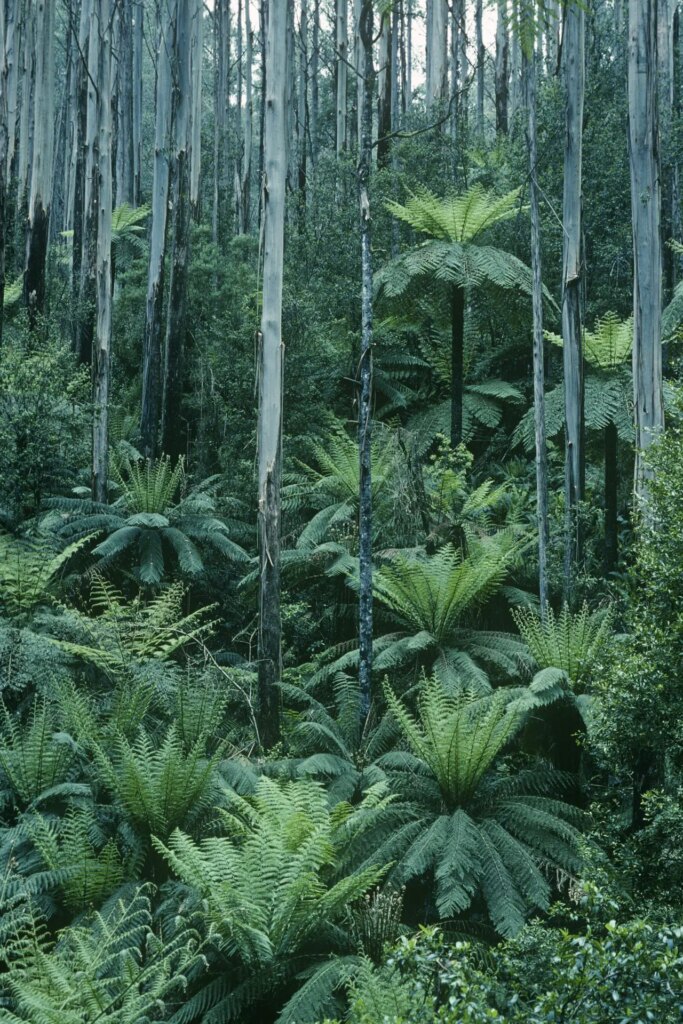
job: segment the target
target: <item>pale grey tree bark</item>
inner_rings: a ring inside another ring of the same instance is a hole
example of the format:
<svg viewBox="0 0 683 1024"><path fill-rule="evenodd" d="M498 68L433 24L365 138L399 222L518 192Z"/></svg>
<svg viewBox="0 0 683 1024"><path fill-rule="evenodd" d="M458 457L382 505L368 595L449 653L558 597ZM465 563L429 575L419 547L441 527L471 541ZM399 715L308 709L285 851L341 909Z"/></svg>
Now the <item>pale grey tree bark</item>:
<svg viewBox="0 0 683 1024"><path fill-rule="evenodd" d="M97 62L90 65L96 72L97 166L98 184L97 193L97 239L96 254L97 314L93 363L93 430L92 453L92 493L94 501L105 502L107 497L108 459L108 432L111 354L112 294L112 263L111 259L113 194L112 169L112 122L111 99L112 75L112 0L96 0L96 17L91 24L96 37Z"/></svg>
<svg viewBox="0 0 683 1024"><path fill-rule="evenodd" d="M152 458L156 453L161 407L161 343L163 290L167 227L169 188L169 154L172 88L172 55L176 15L176 0L163 0L158 25L157 68L155 98L155 130L153 180L151 205L150 253L149 257L143 353L141 425L142 449L147 458Z"/></svg>
<svg viewBox="0 0 683 1024"><path fill-rule="evenodd" d="M372 693L373 620L372 559L372 468L371 464L372 402L373 291L372 286L372 248L370 194L370 177L372 158L372 112L374 77L372 46L373 38L373 0L361 0L359 32L362 56L363 103L361 124L362 129L358 168L361 254L361 317L360 380L358 411L359 483L359 677L361 725L365 724L370 708Z"/></svg>
<svg viewBox="0 0 683 1024"><path fill-rule="evenodd" d="M191 150L190 173L190 204L198 217L200 189L201 159L202 101L203 62L204 52L204 0L194 0L194 7L192 14L190 47L191 57L192 90L191 113Z"/></svg>
<svg viewBox="0 0 683 1024"><path fill-rule="evenodd" d="M311 51L310 76L311 86L310 128L311 144L311 158L314 168L317 163L319 147L318 129L319 119L319 75L320 53L320 0L314 0Z"/></svg>
<svg viewBox="0 0 683 1024"><path fill-rule="evenodd" d="M9 182L15 157L17 116L18 110L18 55L20 51L22 14L22 5L21 0L8 3L5 15L5 30L4 51L6 120L7 128L6 179Z"/></svg>
<svg viewBox="0 0 683 1024"><path fill-rule="evenodd" d="M498 0L497 11L495 61L495 95L496 117L496 132L502 134L507 134L508 130L509 74L509 45L508 22L508 5L507 0Z"/></svg>
<svg viewBox="0 0 683 1024"><path fill-rule="evenodd" d="M212 240L217 244L223 233L222 229L226 202L226 163L228 88L230 52L230 9L229 0L217 0L214 10L214 57L215 65L214 98L213 192L212 223Z"/></svg>
<svg viewBox="0 0 683 1024"><path fill-rule="evenodd" d="M391 131L391 96L393 84L397 69L393 64L392 25L390 20L391 14L387 13L383 15L379 36L378 67L378 95L377 158L378 166L385 166L388 161L390 149L390 142L388 137Z"/></svg>
<svg viewBox="0 0 683 1024"><path fill-rule="evenodd" d="M26 206L30 182L34 132L34 108L36 77L36 67L34 43L35 23L35 15L30 4L26 2L23 7L22 28L21 66L19 74L21 84L20 99L17 171L17 195L18 205L22 210Z"/></svg>
<svg viewBox="0 0 683 1024"><path fill-rule="evenodd" d="M191 210L190 191L192 108L193 104L192 88L191 41L194 17L198 8L196 0L178 0L172 61L173 77L173 101L172 151L170 164L171 198L170 203L172 234L169 284L164 351L161 426L162 448L166 454L176 457L184 453L186 447L184 421L182 417L182 383L183 361L187 328L186 315L187 275L189 262Z"/></svg>
<svg viewBox="0 0 683 1024"><path fill-rule="evenodd" d="M521 53L527 122L526 135L530 177L531 255L532 277L534 413L539 582L540 614L545 615L548 599L547 555L548 539L548 489L545 414L544 369L543 304L539 192L537 180L538 151L537 130L536 59L534 51L529 55Z"/></svg>
<svg viewBox="0 0 683 1024"><path fill-rule="evenodd" d="M241 104L242 89L238 87L240 124L239 129L240 146L236 163L235 186L237 234L246 234L249 228L253 141L253 35L249 7L249 3L245 0L243 5L244 15L244 62L238 57L238 75L242 76L245 98L243 111ZM241 29L238 33L238 51L240 47Z"/></svg>
<svg viewBox="0 0 683 1024"><path fill-rule="evenodd" d="M565 135L564 158L562 319L565 419L565 517L564 594L566 602L570 599L573 573L581 554L579 505L583 497L584 483L584 416L581 296L582 270L582 173L583 117L585 85L585 9L573 3L566 11L563 50L565 102Z"/></svg>
<svg viewBox="0 0 683 1024"><path fill-rule="evenodd" d="M660 231L661 203L658 142L657 67L657 0L629 0L629 44L628 67L629 139L634 265L634 326L633 369L636 439L635 494L642 501L646 499L651 470L647 466L645 452L664 426L662 378L661 318L661 294L662 260Z"/></svg>
<svg viewBox="0 0 683 1024"><path fill-rule="evenodd" d="M54 150L54 101L55 89L54 72L55 8L52 0L36 0L34 11L35 79L35 92L33 108L33 155L32 153L24 283L24 296L31 319L35 312L43 312L45 297L49 222Z"/></svg>
<svg viewBox="0 0 683 1024"><path fill-rule="evenodd" d="M142 202L142 121L143 99L143 55L144 33L144 0L133 0L132 11L133 20L132 29L132 52L133 70L132 93L132 135L133 157L133 201L135 206L139 206Z"/></svg>
<svg viewBox="0 0 683 1024"><path fill-rule="evenodd" d="M284 346L282 336L282 303L286 172L286 135L287 113L285 109L287 75L285 38L287 21L287 0L269 0L266 42L266 90L264 137L264 172L262 205L263 277L259 364L258 463L259 597L258 660L260 745L266 749L278 741L280 732L278 684L281 678L280 549Z"/></svg>
<svg viewBox="0 0 683 1024"><path fill-rule="evenodd" d="M427 0L426 47L426 74L425 87L427 112L431 110L433 105L442 104L448 95L447 33L448 19L448 8L446 0Z"/></svg>
<svg viewBox="0 0 683 1024"><path fill-rule="evenodd" d="M513 126L522 102L522 53L519 35L518 31L513 31L511 35L510 58L510 82L509 105L509 125ZM511 13L513 24L518 25L520 16L520 0L511 0Z"/></svg>
<svg viewBox="0 0 683 1024"><path fill-rule="evenodd" d="M307 195L307 157L309 145L309 116L308 93L309 49L308 14L307 0L301 0L298 35L298 97L297 120L297 141L298 145L297 160L297 187L299 194L299 213L300 225L302 228L305 221Z"/></svg>
<svg viewBox="0 0 683 1024"><path fill-rule="evenodd" d="M343 153L347 146L347 101L349 52L348 37L348 0L335 0L335 34L336 56L336 153L338 158Z"/></svg>
<svg viewBox="0 0 683 1024"><path fill-rule="evenodd" d="M485 90L485 73L486 53L483 38L483 0L476 0L475 7L475 32L476 54L476 133L481 140L484 135L484 112Z"/></svg>
<svg viewBox="0 0 683 1024"><path fill-rule="evenodd" d="M116 62L117 121L116 128L116 192L115 205L120 206L124 204L134 205L134 153L133 128L133 0L121 0L115 6L115 16L118 27L115 50Z"/></svg>

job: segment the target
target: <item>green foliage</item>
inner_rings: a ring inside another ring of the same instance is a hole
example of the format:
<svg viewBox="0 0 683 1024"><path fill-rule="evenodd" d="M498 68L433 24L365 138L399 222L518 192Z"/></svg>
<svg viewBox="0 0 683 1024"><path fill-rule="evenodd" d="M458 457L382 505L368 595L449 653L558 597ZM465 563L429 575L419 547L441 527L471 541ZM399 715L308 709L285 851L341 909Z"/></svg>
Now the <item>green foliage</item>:
<svg viewBox="0 0 683 1024"><path fill-rule="evenodd" d="M415 937L402 939L379 969L366 962L351 984L350 1024L482 1024L493 1020L503 1024L550 1024L559 1020L581 1024L620 1024L628 1020L654 1020L669 1024L679 1020L682 1009L683 962L681 929L641 918L625 921L603 915L605 910L619 911L603 896L590 890L582 902L594 914L594 923L586 922L574 908L555 908L572 922L573 928L547 927L534 923L487 955L469 942L448 943L437 930L425 930Z"/></svg>
<svg viewBox="0 0 683 1024"><path fill-rule="evenodd" d="M92 539L92 535L77 540L58 552L45 536L37 539L16 538L0 533L0 607L9 618L24 621L40 606L52 603L55 599L58 579L74 556Z"/></svg>
<svg viewBox="0 0 683 1024"><path fill-rule="evenodd" d="M234 985L220 984L190 999L179 1020L190 1020L200 1011L205 1021L232 1020L263 1000L281 1002L288 982L297 975L306 983L278 1015L279 1022L314 1021L342 977L330 954L351 952L349 906L380 880L383 870L376 866L340 872L340 865L349 860L349 851L382 810L387 798L377 791L370 791L356 808L342 802L331 811L322 785L306 780L280 784L263 777L251 800L232 795L228 808L221 813L225 835L204 839L199 845L179 830L172 833L166 845L155 839L155 845L178 876L202 896L202 913L214 928L226 955L243 971L243 980Z"/></svg>
<svg viewBox="0 0 683 1024"><path fill-rule="evenodd" d="M591 611L585 602L578 612L572 613L566 603L557 616L551 608L547 608L544 619L534 609L524 608L513 609L512 613L518 628L534 659L539 668L555 667L565 672L576 692L582 692L590 683L593 669L596 662L603 654L611 639L613 615L610 608Z"/></svg>
<svg viewBox="0 0 683 1024"><path fill-rule="evenodd" d="M229 538L227 525L215 516L215 504L205 485L187 494L179 494L185 479L184 462L181 457L173 468L168 458L142 464L124 457L121 469L116 471L121 496L109 505L78 498L52 499L51 506L61 512L58 520L53 516L48 520L62 537L80 536L95 529L108 535L92 550L102 569L117 562L137 548L137 556L133 562L133 573L143 586L158 586L167 571L165 554L171 551L183 575L195 576L203 572L205 567L199 548L206 547L231 560L247 561L246 553Z"/></svg>
<svg viewBox="0 0 683 1024"><path fill-rule="evenodd" d="M197 937L180 917L173 935L166 936L154 928L150 886L116 902L82 923L69 927L55 941L49 938L44 924L39 918L20 921L2 950L3 963L11 969L1 977L5 1005L0 1010L0 1020L7 1024L138 1024L144 1021L165 1020L182 993L187 975L199 962ZM6 1005L10 998L12 1010Z"/></svg>
<svg viewBox="0 0 683 1024"><path fill-rule="evenodd" d="M549 867L572 874L580 868L577 828L582 816L575 808L549 795L563 783L560 775L539 764L513 774L505 770L501 757L522 727L529 711L561 695L561 678L539 678L530 691L502 688L486 694L463 685L447 691L436 677L425 682L415 716L387 689L387 701L408 742L409 751L387 755L381 762L398 792L414 804L416 820L405 829L404 848L391 878L398 883L433 872L435 902L442 918L466 911L478 893L483 899L494 927L502 935L516 934L530 910L548 907L551 889L543 871Z"/></svg>
<svg viewBox="0 0 683 1024"><path fill-rule="evenodd" d="M36 701L23 724L8 709L4 703L0 701L0 765L3 775L3 802L16 801L25 806L62 792L68 792L69 787L65 785L72 777L72 768L74 761L74 751L67 738L57 733L55 727L54 711L46 701Z"/></svg>

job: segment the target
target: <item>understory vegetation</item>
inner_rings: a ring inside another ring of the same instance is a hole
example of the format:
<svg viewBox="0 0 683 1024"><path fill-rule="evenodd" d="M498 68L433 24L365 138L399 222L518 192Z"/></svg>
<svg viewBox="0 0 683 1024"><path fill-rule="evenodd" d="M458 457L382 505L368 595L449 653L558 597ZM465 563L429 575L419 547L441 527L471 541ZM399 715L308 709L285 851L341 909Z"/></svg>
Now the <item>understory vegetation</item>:
<svg viewBox="0 0 683 1024"><path fill-rule="evenodd" d="M678 3L664 2L674 71L661 96L661 280L655 348L646 349L643 304L634 299L633 221L629 170L627 12L623 3L443 3L344 4L175 0L0 0L0 924L0 1024L668 1024L683 1021L683 275L679 169L683 49ZM566 166L567 80L560 42L585 62L579 320L568 330ZM278 189L266 71L279 74L266 19L286 19L288 143ZM452 37L436 88L433 26L441 6ZM571 374L579 392L580 481L574 480ZM529 95L533 96L539 160L530 162ZM283 253L268 234L281 198ZM52 130L49 189L36 186ZM581 18L586 39L572 51L571 18ZM57 40L48 84L40 53ZM38 119L56 82L48 124ZM662 417L643 421L652 397ZM652 355L651 389L641 374Z"/></svg>

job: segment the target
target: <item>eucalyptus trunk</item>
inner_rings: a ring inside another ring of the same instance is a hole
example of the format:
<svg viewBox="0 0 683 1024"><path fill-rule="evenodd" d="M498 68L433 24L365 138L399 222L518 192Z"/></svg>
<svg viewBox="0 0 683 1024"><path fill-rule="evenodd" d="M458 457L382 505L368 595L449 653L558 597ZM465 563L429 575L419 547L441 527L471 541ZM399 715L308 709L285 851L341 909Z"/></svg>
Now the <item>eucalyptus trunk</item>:
<svg viewBox="0 0 683 1024"><path fill-rule="evenodd" d="M133 206L135 201L134 186L133 102L133 0L120 0L117 6L119 27L118 31L117 62L117 101L116 152L116 206L127 204Z"/></svg>
<svg viewBox="0 0 683 1024"><path fill-rule="evenodd" d="M261 748L268 749L278 741L280 734L278 686L281 676L280 554L284 345L282 341L282 304L287 140L286 136L287 112L285 108L287 76L285 37L287 24L287 0L269 0L266 42L266 90L264 137L264 177L262 202L263 274L259 370L258 455L259 599L258 654L259 736Z"/></svg>
<svg viewBox="0 0 683 1024"><path fill-rule="evenodd" d="M522 52L523 75L527 120L526 136L530 178L531 248L532 285L534 414L538 539L539 591L541 614L545 616L548 600L547 559L548 533L548 489L545 414L543 324L543 304L539 191L537 180L538 153L537 132L536 59L533 51L529 56Z"/></svg>
<svg viewBox="0 0 683 1024"><path fill-rule="evenodd" d="M379 41L378 68L378 119L377 162L379 167L386 166L389 160L391 145L390 141L391 125L391 106L392 84L397 70L393 65L392 27L389 13L383 15Z"/></svg>
<svg viewBox="0 0 683 1024"><path fill-rule="evenodd" d="M84 236L88 211L86 209L86 180L88 92L89 87L88 68L89 39L93 0L81 0L78 28L78 59L75 70L76 78L76 101L74 113L73 140L73 229L71 291L73 314L72 325L74 350L80 363L90 364L92 356L92 305L93 299L92 274L89 279L90 288L84 292L83 262ZM87 300L89 315L86 325L83 305ZM88 226L93 227L91 208ZM94 249L94 244L89 250L90 257ZM93 163L88 167L92 175ZM89 190L88 199L92 196Z"/></svg>
<svg viewBox="0 0 683 1024"><path fill-rule="evenodd" d="M336 63L336 152L338 159L347 147L347 101L349 49L348 44L348 0L335 0L335 29Z"/></svg>
<svg viewBox="0 0 683 1024"><path fill-rule="evenodd" d="M144 33L144 0L134 0L133 5L132 44L133 77L132 84L132 138L133 160L133 201L135 206L139 206L142 201L142 121L143 99L143 55Z"/></svg>
<svg viewBox="0 0 683 1024"><path fill-rule="evenodd" d="M187 276L189 261L191 206L191 148L192 90L191 41L193 20L201 9L201 0L179 0L178 4L173 56L174 95L171 173L171 194L172 238L169 287L164 354L161 425L162 448L166 454L177 457L185 451L184 422L182 415L182 379L187 320L186 316Z"/></svg>
<svg viewBox="0 0 683 1024"><path fill-rule="evenodd" d="M190 202L195 218L199 218L201 159L202 97L203 57L204 45L203 41L204 25L203 0L194 0L191 29L190 45L192 82L191 83L191 125L190 168Z"/></svg>
<svg viewBox="0 0 683 1024"><path fill-rule="evenodd" d="M427 0L426 51L426 106L428 113L434 105L438 106L445 101L448 90L447 37L448 7L445 0Z"/></svg>
<svg viewBox="0 0 683 1024"><path fill-rule="evenodd" d="M298 49L299 59L298 70L299 76L297 122L297 138L298 142L297 161L297 187L299 195L299 219L301 231L305 228L307 181L307 160L309 131L308 102L308 64L309 56L307 0L302 0L300 14L298 37Z"/></svg>
<svg viewBox="0 0 683 1024"><path fill-rule="evenodd" d="M498 0L497 13L495 60L495 97L496 119L496 132L500 134L508 133L509 72L508 5L507 0Z"/></svg>
<svg viewBox="0 0 683 1024"><path fill-rule="evenodd" d="M223 236L223 226L225 209L227 118L228 96L228 76L230 53L229 47L230 31L230 13L229 0L217 0L214 11L214 55L215 69L214 92L214 121L212 239L216 245Z"/></svg>
<svg viewBox="0 0 683 1024"><path fill-rule="evenodd" d="M21 81L17 167L17 194L18 206L22 213L27 210L27 200L30 184L34 134L34 111L36 80L36 64L34 43L35 27L35 13L27 0L23 8L23 14L20 81Z"/></svg>
<svg viewBox="0 0 683 1024"><path fill-rule="evenodd" d="M633 372L636 439L635 492L638 499L646 499L651 472L646 461L646 450L663 428L664 422L662 382L661 315L661 291L662 261L660 227L661 203L658 144L657 69L657 0L629 0L629 50L628 67L629 141L634 264L634 323Z"/></svg>
<svg viewBox="0 0 683 1024"><path fill-rule="evenodd" d="M32 322L35 314L43 311L46 292L46 276L49 230L50 202L54 149L54 74L55 6L52 0L37 0L34 11L35 75L33 150L31 164L30 189L24 282L24 298L29 311L29 318Z"/></svg>
<svg viewBox="0 0 683 1024"><path fill-rule="evenodd" d="M313 11L312 41L310 70L311 86L310 133L311 158L314 168L317 163L319 144L318 134L319 114L319 75L320 53L320 0L314 0Z"/></svg>
<svg viewBox="0 0 683 1024"><path fill-rule="evenodd" d="M86 101L84 140L83 189L83 205L79 286L79 297L77 309L77 352L82 363L91 364L93 360L97 306L97 248L99 169L99 132L97 87L99 64L99 0L91 0L88 13L88 31L87 64L84 84Z"/></svg>
<svg viewBox="0 0 683 1024"><path fill-rule="evenodd" d="M92 493L94 501L105 502L107 498L108 458L108 433L111 351L112 301L112 212L113 202L111 72L112 50L112 0L96 0L96 16L91 23L92 29L96 34L94 44L97 54L97 62L89 62L91 69L96 69L97 169L98 178L97 201L96 287L97 307L95 342L93 357L93 432L92 455Z"/></svg>
<svg viewBox="0 0 683 1024"><path fill-rule="evenodd" d="M20 51L22 15L22 9L20 0L16 3L11 2L6 5L5 20L5 34L3 50L4 64L6 125L7 126L6 181L9 182L15 157L16 141L16 130L18 106L18 55Z"/></svg>
<svg viewBox="0 0 683 1024"><path fill-rule="evenodd" d="M175 30L176 0L166 0L158 25L158 49L155 106L155 129L150 241L143 353L141 422L142 449L147 458L155 457L161 409L161 336L169 188L169 136L171 120L172 82L171 57Z"/></svg>
<svg viewBox="0 0 683 1024"><path fill-rule="evenodd" d="M583 356L581 316L582 257L581 252L582 224L581 210L582 198L582 146L585 70L585 11L577 4L572 4L566 12L564 43L565 111L566 118L564 160L562 320L565 418L565 499L564 598L568 602L571 596L573 574L581 556L581 542L579 509L584 489L584 411Z"/></svg>
<svg viewBox="0 0 683 1024"><path fill-rule="evenodd" d="M476 129L479 139L483 139L484 131L485 74L485 60L486 54L483 39L483 0L476 0L475 11L476 70Z"/></svg>
<svg viewBox="0 0 683 1024"><path fill-rule="evenodd" d="M371 471L373 306L371 214L370 205L370 176L372 157L372 112L374 77L372 53L373 29L373 0L361 0L359 32L362 57L363 104L361 122L361 140L358 169L361 254L361 319L360 386L358 409L359 484L359 679L361 724L368 718L372 696L373 610L372 575L372 476Z"/></svg>

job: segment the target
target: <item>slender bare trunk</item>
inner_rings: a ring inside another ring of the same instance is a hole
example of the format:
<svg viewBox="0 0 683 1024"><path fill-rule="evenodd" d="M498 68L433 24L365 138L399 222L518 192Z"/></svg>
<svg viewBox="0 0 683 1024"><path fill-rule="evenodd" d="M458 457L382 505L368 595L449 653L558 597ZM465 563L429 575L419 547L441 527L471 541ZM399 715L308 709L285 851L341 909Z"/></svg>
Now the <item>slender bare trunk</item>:
<svg viewBox="0 0 683 1024"><path fill-rule="evenodd" d="M565 515L564 600L570 601L573 574L581 554L579 505L583 497L584 483L584 421L581 301L582 264L581 253L582 221L581 214L582 192L582 143L585 69L585 13L582 7L573 5L567 9L564 45L564 66L566 118L564 162L562 323L565 414Z"/></svg>
<svg viewBox="0 0 683 1024"><path fill-rule="evenodd" d="M171 165L171 192L172 244L164 355L161 426L162 446L165 453L175 457L185 451L185 425L182 416L182 371L187 327L186 316L187 275L189 260L191 199L190 192L192 94L191 40L193 19L202 8L200 0L178 0L173 56L174 107L173 112L173 149Z"/></svg>
<svg viewBox="0 0 683 1024"><path fill-rule="evenodd" d="M605 428L604 435L604 475L605 505L604 541L605 551L605 569L607 573L614 571L618 562L618 439L617 428L613 422L609 422Z"/></svg>
<svg viewBox="0 0 683 1024"><path fill-rule="evenodd" d="M535 446L538 535L539 593L542 615L545 615L548 599L547 560L548 530L548 493L544 382L543 307L539 196L536 173L538 160L537 142L536 56L533 52L529 55L522 53L523 78L528 119L526 131L530 178L531 245L533 328L533 361Z"/></svg>
<svg viewBox="0 0 683 1024"><path fill-rule="evenodd" d="M299 221L301 230L305 226L307 181L307 161L309 126L308 109L308 61L309 57L307 0L302 0L301 5L298 36L299 74L297 123L298 152L297 157L297 186L299 194Z"/></svg>
<svg viewBox="0 0 683 1024"><path fill-rule="evenodd" d="M498 6L496 36L495 67L496 132L500 134L507 134L508 130L509 71L509 42L507 21L508 17L508 5L507 0L498 0Z"/></svg>
<svg viewBox="0 0 683 1024"><path fill-rule="evenodd" d="M230 21L229 0L217 0L214 12L214 49L215 71L214 97L213 199L212 222L212 238L215 244L222 238L225 203L226 169L225 165L226 155ZM241 95L239 96L237 117L241 118Z"/></svg>
<svg viewBox="0 0 683 1024"><path fill-rule="evenodd" d="M347 97L348 75L348 0L335 0L336 7L335 14L336 75L336 153L338 158L347 147Z"/></svg>
<svg viewBox="0 0 683 1024"><path fill-rule="evenodd" d="M116 207L125 204L134 205L134 157L133 122L133 0L121 0L118 6L119 18L119 32L117 52L117 98L116 193Z"/></svg>
<svg viewBox="0 0 683 1024"><path fill-rule="evenodd" d="M25 210L30 182L34 132L34 109L36 78L36 66L34 46L35 14L27 1L23 8L22 39L22 48L20 80L21 85L17 169L17 199L20 210Z"/></svg>
<svg viewBox="0 0 683 1024"><path fill-rule="evenodd" d="M17 117L18 107L18 55L20 51L21 41L22 11L20 0L17 3L7 3L5 27L4 57L6 100L7 145L6 160L6 181L10 180L12 166L15 158Z"/></svg>
<svg viewBox="0 0 683 1024"><path fill-rule="evenodd" d="M628 71L629 93L629 136L634 262L634 329L633 368L636 439L635 491L637 498L646 499L650 472L643 454L664 426L662 382L661 321L661 287L662 265L660 228L661 200L659 171L657 89L657 0L629 0L629 50Z"/></svg>
<svg viewBox="0 0 683 1024"><path fill-rule="evenodd" d="M161 409L161 329L164 269L166 244L169 185L169 135L171 120L172 74L171 60L175 27L175 0L165 0L159 16L156 86L154 159L150 243L143 354L141 430L143 452L149 458L155 456Z"/></svg>
<svg viewBox="0 0 683 1024"><path fill-rule="evenodd" d="M280 547L283 386L284 345L282 339L282 301L286 170L286 130L287 116L285 108L287 76L285 39L287 20L287 0L269 0L266 42L266 88L264 139L264 172L262 205L263 227L263 280L259 370L258 479L259 562L260 568L258 654L260 719L259 724L261 747L268 748L278 741L280 733L278 684L281 677Z"/></svg>
<svg viewBox="0 0 683 1024"><path fill-rule="evenodd" d="M391 146L389 137L391 130L391 96L396 70L392 61L393 55L391 15L388 13L383 15L379 41L378 68L378 121L377 162L380 167L384 166L388 163Z"/></svg>
<svg viewBox="0 0 683 1024"><path fill-rule="evenodd" d="M370 709L372 694L373 614L372 569L372 485L371 468L373 312L370 183L372 144L372 104L374 77L372 54L373 26L373 0L362 0L359 32L362 50L363 98L361 143L358 168L361 252L361 309L362 313L360 367L360 384L358 425L359 469L359 678L361 723L365 722Z"/></svg>
<svg viewBox="0 0 683 1024"><path fill-rule="evenodd" d="M434 105L441 105L447 96L448 88L447 41L447 30L448 8L446 0L427 0L426 57L426 104L428 113Z"/></svg>
<svg viewBox="0 0 683 1024"><path fill-rule="evenodd" d="M202 96L204 14L203 9L203 0L196 0L192 16L190 48L191 52L192 95L191 110L191 149L190 172L190 202L196 219L199 215L201 160Z"/></svg>
<svg viewBox="0 0 683 1024"><path fill-rule="evenodd" d="M311 144L311 158L314 168L317 162L319 145L318 133L319 115L319 73L320 51L320 0L314 0L311 60L310 74L311 80L311 101L310 122Z"/></svg>
<svg viewBox="0 0 683 1024"><path fill-rule="evenodd" d="M143 88L143 54L144 32L144 0L133 0L132 50L133 71L132 92L132 136L133 158L133 201L135 206L139 206L142 200L142 132Z"/></svg>
<svg viewBox="0 0 683 1024"><path fill-rule="evenodd" d="M99 183L97 191L97 239L96 254L97 316L93 366L93 434L92 457L92 492L94 500L104 502L107 497L108 457L108 420L110 385L111 327L112 311L112 262L111 258L113 190L112 184L112 118L111 114L112 0L96 0L97 16L92 25L97 37L95 44L97 52L96 70L97 168Z"/></svg>
<svg viewBox="0 0 683 1024"><path fill-rule="evenodd" d="M483 39L483 0L476 0L475 11L476 70L476 133L481 140L484 134L484 110L485 88L485 64L486 54Z"/></svg>
<svg viewBox="0 0 683 1024"><path fill-rule="evenodd" d="M35 7L35 93L33 109L34 119L34 143L31 168L28 227L27 231L24 285L24 296L31 320L35 314L43 311L46 291L46 274L50 205L54 148L54 12L54 3L50 0L37 0Z"/></svg>

